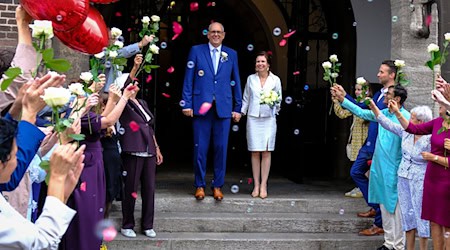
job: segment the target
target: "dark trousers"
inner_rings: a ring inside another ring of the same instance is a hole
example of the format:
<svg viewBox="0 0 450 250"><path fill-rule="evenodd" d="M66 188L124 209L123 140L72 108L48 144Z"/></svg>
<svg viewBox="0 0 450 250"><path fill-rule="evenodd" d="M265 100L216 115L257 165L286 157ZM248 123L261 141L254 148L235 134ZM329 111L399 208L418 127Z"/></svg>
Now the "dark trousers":
<svg viewBox="0 0 450 250"><path fill-rule="evenodd" d="M362 147L360 150L357 157L350 170L350 174L352 178L361 191L365 200L369 206L376 210L376 214L374 224L381 228L382 226L381 210L380 209L379 204L369 203L368 201L368 197L369 179L364 174L369 170L369 166L367 164L368 160L372 159L373 152L369 152Z"/></svg>
<svg viewBox="0 0 450 250"><path fill-rule="evenodd" d="M224 185L224 181L226 169L228 139L231 121L231 118L218 118L214 105L204 116L195 116L193 120L194 150L194 164L195 180L194 187L205 187L206 183L205 178L208 152L211 136L213 141L212 143L214 154L214 179L211 187L221 187Z"/></svg>
<svg viewBox="0 0 450 250"><path fill-rule="evenodd" d="M137 194L138 185L141 184L142 208L142 230L153 229L154 211L155 183L156 157L140 157L131 155L126 153L122 153L123 170L126 171L126 176L124 176L124 196L122 202L122 213L123 217L122 228L127 229L133 229L135 225L134 211L136 199L133 194Z"/></svg>

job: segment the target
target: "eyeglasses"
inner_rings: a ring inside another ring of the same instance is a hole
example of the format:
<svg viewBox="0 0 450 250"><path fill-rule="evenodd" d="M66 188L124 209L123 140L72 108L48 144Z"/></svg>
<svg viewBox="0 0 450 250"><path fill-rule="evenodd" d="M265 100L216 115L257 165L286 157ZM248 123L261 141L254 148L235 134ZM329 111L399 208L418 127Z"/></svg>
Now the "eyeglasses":
<svg viewBox="0 0 450 250"><path fill-rule="evenodd" d="M214 34L220 35L224 33L223 31L209 31L209 33Z"/></svg>

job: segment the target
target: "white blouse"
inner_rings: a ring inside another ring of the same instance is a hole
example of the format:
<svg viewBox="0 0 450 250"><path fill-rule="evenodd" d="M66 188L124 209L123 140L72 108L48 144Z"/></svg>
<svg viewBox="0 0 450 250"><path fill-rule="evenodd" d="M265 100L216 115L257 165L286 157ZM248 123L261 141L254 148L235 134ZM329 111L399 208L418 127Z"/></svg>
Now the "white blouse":
<svg viewBox="0 0 450 250"><path fill-rule="evenodd" d="M281 95L282 90L281 87L281 82L280 78L271 72L269 72L269 75L263 87L261 87L260 80L257 73L248 76L246 85L244 91L242 102L242 106L241 111L242 114L257 117L275 116L279 111L281 107L281 103L274 104L273 112L270 112L270 115L266 115L264 108L268 105L261 105L261 93L263 92L272 90L280 94L280 99L282 98Z"/></svg>

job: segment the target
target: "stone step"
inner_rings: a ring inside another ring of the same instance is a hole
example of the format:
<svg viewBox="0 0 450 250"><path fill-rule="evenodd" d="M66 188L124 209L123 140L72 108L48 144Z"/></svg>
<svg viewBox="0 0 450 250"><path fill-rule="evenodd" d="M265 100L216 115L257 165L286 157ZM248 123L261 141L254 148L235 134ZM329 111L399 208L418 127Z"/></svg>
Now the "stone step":
<svg viewBox="0 0 450 250"><path fill-rule="evenodd" d="M300 196L297 198L273 196L265 199L253 198L248 195L231 195L225 196L225 199L220 202L215 201L212 197L207 197L202 201L198 201L192 196L172 196L165 197L159 194L155 199L155 211L164 212L196 212L201 213L213 210L217 212L245 212L251 208L252 212L273 213L327 213L336 214L342 210L346 213L356 214L357 212L366 211L369 209L363 198L349 198L342 195L338 195L326 195L311 197ZM121 202L114 201L112 211L121 211ZM140 211L142 207L142 202L140 197L137 198L135 207L136 211Z"/></svg>
<svg viewBox="0 0 450 250"><path fill-rule="evenodd" d="M350 249L367 250L372 250L377 248L382 245L384 240L382 236L366 237L359 236L353 233L274 233L274 232L260 233L196 233L186 232L172 233L157 232L157 237L152 239L139 234L137 238L126 238L119 233L115 240L105 243L109 250L154 249L239 249L263 249L267 250L276 249L315 250L346 250Z"/></svg>
<svg viewBox="0 0 450 250"><path fill-rule="evenodd" d="M352 233L357 234L360 230L371 226L374 219L359 218L352 214L346 214L302 213L256 213L251 211L243 213L228 213L224 212L218 213L215 211L202 213L194 212L155 212L154 229L159 232L237 232L249 232L254 233L258 232L265 233L271 232L278 233ZM121 213L113 212L110 217L119 228L121 224L122 218ZM140 221L141 220L140 213L135 213L135 232L141 232Z"/></svg>

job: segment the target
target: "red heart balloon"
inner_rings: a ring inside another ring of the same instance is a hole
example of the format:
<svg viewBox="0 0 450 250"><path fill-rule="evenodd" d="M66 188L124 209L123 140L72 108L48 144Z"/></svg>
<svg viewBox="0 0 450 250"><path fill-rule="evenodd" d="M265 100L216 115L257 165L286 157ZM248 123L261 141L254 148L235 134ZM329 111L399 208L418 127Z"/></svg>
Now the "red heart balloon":
<svg viewBox="0 0 450 250"><path fill-rule="evenodd" d="M108 46L109 39L108 29L104 21L102 16L95 8L91 6L88 14L86 19L83 24L68 32L53 31L56 36L67 46L75 50L85 53L91 54L95 54L101 52L104 47Z"/></svg>
<svg viewBox="0 0 450 250"><path fill-rule="evenodd" d="M67 31L72 29L82 24L86 18L88 14L89 10L89 0L38 0L21 0L20 3L24 8L30 15L32 17L37 20L48 20L53 22L53 26L54 30L61 31Z"/></svg>
<svg viewBox="0 0 450 250"><path fill-rule="evenodd" d="M100 4L108 4L117 2L120 0L92 0L89 2Z"/></svg>

